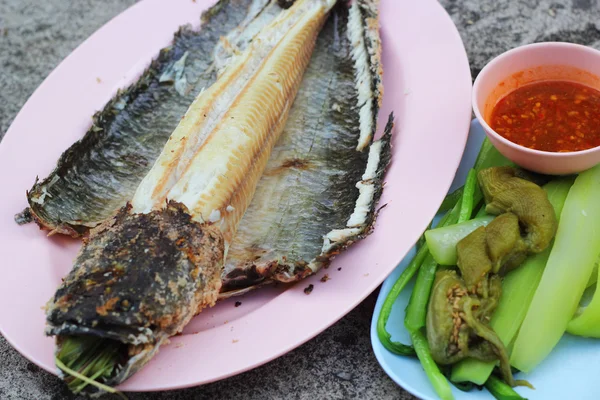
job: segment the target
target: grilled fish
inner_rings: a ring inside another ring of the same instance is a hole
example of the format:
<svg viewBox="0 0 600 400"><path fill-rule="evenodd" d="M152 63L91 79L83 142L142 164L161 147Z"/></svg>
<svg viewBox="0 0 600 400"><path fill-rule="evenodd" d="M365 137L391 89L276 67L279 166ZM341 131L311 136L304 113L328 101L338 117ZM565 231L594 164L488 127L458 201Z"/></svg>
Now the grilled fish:
<svg viewBox="0 0 600 400"><path fill-rule="evenodd" d="M39 225L51 232L78 237L110 217L132 198L143 177L147 174L159 155L169 137L192 102L202 89L211 85L216 79L215 56L224 52L221 37L227 37L229 42L241 49L245 47L257 30L275 17L281 9L267 0L221 0L202 15L202 27L198 32L184 26L176 34L172 45L164 49L136 83L120 93L94 116L93 124L84 137L62 154L53 172L46 179L35 183L27 195L29 208L24 214L30 214Z"/></svg>
<svg viewBox="0 0 600 400"><path fill-rule="evenodd" d="M336 0L297 0L292 7L283 11L256 35L245 51L233 56L214 84L199 94L177 126L152 168L139 185L131 203L122 208L117 215L91 231L75 261L75 265L47 306L47 334L57 336L58 353L66 337L80 335L109 339L122 349L124 362L106 382L112 385L121 382L144 365L169 337L181 331L191 318L205 307L215 305L219 291L224 258L239 221L249 204L272 149L282 131L311 55L319 32Z"/></svg>
<svg viewBox="0 0 600 400"><path fill-rule="evenodd" d="M255 198L242 219L224 270L221 298L242 293L257 285L274 281L288 282L301 279L327 264L330 258L344 247L367 234L375 218L375 209L382 187L382 175L390 159L389 133L369 151L355 151L369 144L375 132L375 123L382 96L381 48L378 31L377 0L354 0L349 11L346 4L337 4L319 36L313 55L282 135L277 143L256 191ZM175 127L190 96L178 94L178 90L196 80L192 92L197 92L223 70L233 55L246 47L258 30L275 18L282 9L275 1L255 0L222 0L203 16L204 24L200 33L184 29L177 34L173 46L162 51L159 58L134 87L121 94L96 116L94 127L62 156L56 169L49 177L34 186L28 196L32 212L39 224L55 232L77 236L111 216L121 205L132 198L138 184L160 152L169 135L169 126ZM372 169L378 160L375 176L368 185L360 184L368 166ZM130 166L122 161L135 156L144 158L142 165ZM350 221L358 202L363 213Z"/></svg>
<svg viewBox="0 0 600 400"><path fill-rule="evenodd" d="M330 259L348 245L365 236L373 224L383 184L383 174L390 160L391 118L381 141L376 142L366 151L356 151L371 144L375 129L375 122L383 92L382 84L381 49L378 30L378 1L353 1L349 10L345 3L336 7L320 34L311 60L282 135L275 147L252 202L244 216L229 251L224 273L222 297L243 293L255 285L276 281L289 282L299 280L327 265Z"/></svg>

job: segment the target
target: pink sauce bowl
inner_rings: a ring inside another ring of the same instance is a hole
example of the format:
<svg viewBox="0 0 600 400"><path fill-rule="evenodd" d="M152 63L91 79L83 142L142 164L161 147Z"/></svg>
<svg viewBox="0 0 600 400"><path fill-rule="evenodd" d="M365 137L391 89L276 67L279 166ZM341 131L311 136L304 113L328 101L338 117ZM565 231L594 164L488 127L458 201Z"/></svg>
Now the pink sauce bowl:
<svg viewBox="0 0 600 400"><path fill-rule="evenodd" d="M568 43L547 42L527 45L516 48L499 55L483 68L474 82L472 103L475 115L483 127L489 139L501 154L525 169L545 174L562 175L577 173L590 168L600 163L600 146L585 150L570 152L550 152L531 149L510 141L493 130L488 124L494 107L504 96L523 85L535 82L553 80L569 81L582 84L600 91L600 51L584 46Z"/></svg>

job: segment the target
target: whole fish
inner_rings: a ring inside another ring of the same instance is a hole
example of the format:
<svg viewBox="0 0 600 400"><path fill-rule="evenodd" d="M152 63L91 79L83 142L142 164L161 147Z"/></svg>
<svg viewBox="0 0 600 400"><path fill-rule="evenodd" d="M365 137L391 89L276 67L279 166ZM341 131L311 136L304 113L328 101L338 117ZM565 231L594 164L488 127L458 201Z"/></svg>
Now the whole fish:
<svg viewBox="0 0 600 400"><path fill-rule="evenodd" d="M313 50L319 32L336 0L297 0L291 7L281 12L255 36L245 50L233 56L214 83L198 95L173 132L158 158L139 186L130 204L122 208L117 215L91 231L76 259L74 266L47 306L47 334L57 336L58 366L69 372L61 359L62 347L71 338L82 336L97 338L102 347L91 344L90 352L97 351L100 357L107 351L119 350L120 362L104 380L109 386L120 383L144 365L170 336L182 331L191 318L205 307L215 305L219 292L224 259L239 222L250 202L274 145L282 132Z"/></svg>

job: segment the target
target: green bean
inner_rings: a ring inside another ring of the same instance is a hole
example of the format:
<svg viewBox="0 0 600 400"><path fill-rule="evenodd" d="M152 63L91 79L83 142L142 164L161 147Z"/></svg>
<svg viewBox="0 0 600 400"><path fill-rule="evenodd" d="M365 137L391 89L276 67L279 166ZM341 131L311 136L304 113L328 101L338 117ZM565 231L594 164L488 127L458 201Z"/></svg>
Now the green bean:
<svg viewBox="0 0 600 400"><path fill-rule="evenodd" d="M397 298L404 288L420 268L426 257L430 255L427 243L420 247L415 256L399 277L386 297L380 311L377 323L377 331L378 337L384 347L391 352L400 355L411 356L415 355L415 351L411 346L396 342L391 341L391 334L385 329L394 304ZM460 203L457 203L452 210L444 215L437 226L444 226L456 223Z"/></svg>
<svg viewBox="0 0 600 400"><path fill-rule="evenodd" d="M423 368L440 399L445 400L453 400L454 398L451 387L448 380L446 378L442 373L432 357L428 343L424 335L420 329L415 331L411 332L411 339L418 357Z"/></svg>
<svg viewBox="0 0 600 400"><path fill-rule="evenodd" d="M464 222L470 219L472 215L474 203L474 196L477 185L477 174L475 169L471 169L468 174L464 188L464 192L462 197L461 206L458 218L458 223Z"/></svg>
<svg viewBox="0 0 600 400"><path fill-rule="evenodd" d="M418 272L417 279L406 310L405 325L406 329L410 332L423 328L425 325L428 301L438 265L431 255L429 253Z"/></svg>
<svg viewBox="0 0 600 400"><path fill-rule="evenodd" d="M473 219L479 218L488 215L486 211L486 205L484 202L479 208L478 212L475 215Z"/></svg>
<svg viewBox="0 0 600 400"><path fill-rule="evenodd" d="M496 399L501 400L528 400L521 396L511 387L503 381L493 375L491 375L486 382L485 386L488 390Z"/></svg>
<svg viewBox="0 0 600 400"><path fill-rule="evenodd" d="M384 347L395 354L413 356L415 352L412 346L406 345L396 342L391 342L391 334L385 329L394 303L399 295L418 270L429 252L427 244L424 244L418 251L407 267L402 273L395 283L385 299L380 312L377 323L377 329L378 337Z"/></svg>

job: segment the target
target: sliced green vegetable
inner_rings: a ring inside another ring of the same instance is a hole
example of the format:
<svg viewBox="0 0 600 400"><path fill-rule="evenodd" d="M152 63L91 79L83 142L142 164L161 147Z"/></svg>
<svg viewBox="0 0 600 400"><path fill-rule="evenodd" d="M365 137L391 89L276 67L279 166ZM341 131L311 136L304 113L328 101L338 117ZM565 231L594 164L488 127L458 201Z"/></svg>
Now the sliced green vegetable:
<svg viewBox="0 0 600 400"><path fill-rule="evenodd" d="M433 220L431 220L426 229L423 233L419 238L416 245L418 251L426 242L425 237L425 232L426 232L432 228Z"/></svg>
<svg viewBox="0 0 600 400"><path fill-rule="evenodd" d="M377 331L378 337L383 346L389 351L395 354L409 356L415 355L414 347L397 342L391 341L391 334L385 329L395 301L399 295L418 270L425 259L429 254L427 243L420 248L415 256L394 284L392 288L385 299L380 312L377 323Z"/></svg>
<svg viewBox="0 0 600 400"><path fill-rule="evenodd" d="M490 376L488 380L486 381L485 386L488 390L496 399L501 400L528 400L521 396L511 387L500 379L494 376Z"/></svg>
<svg viewBox="0 0 600 400"><path fill-rule="evenodd" d="M490 325L507 348L516 335L524 319L549 257L551 250L550 246L542 252L529 257L522 265L507 274L502 285L502 294L497 308L492 317ZM456 364L452 369L451 378L452 382L462 382L469 381L479 385L484 384L495 367L496 362L485 362L473 359L466 359ZM550 182L543 187L546 192L559 220L568 193L573 183L573 179L565 178Z"/></svg>
<svg viewBox="0 0 600 400"><path fill-rule="evenodd" d="M576 179L568 194L561 216L561 222L545 270L514 344L510 363L521 371L529 372L545 358L559 341L576 310L597 259L600 246L600 231L598 224L600 217L600 165L580 174Z"/></svg>
<svg viewBox="0 0 600 400"><path fill-rule="evenodd" d="M484 202L480 208L479 206L478 212L475 214L474 219L480 218L483 217L490 215L486 213L485 203Z"/></svg>
<svg viewBox="0 0 600 400"><path fill-rule="evenodd" d="M600 338L600 291L596 286L596 290L590 303L582 310L584 311L570 321L567 327L567 332L568 332L574 335L597 338ZM596 264L595 272L596 280L598 280L598 269Z"/></svg>
<svg viewBox="0 0 600 400"><path fill-rule="evenodd" d="M433 229L425 233L426 242L433 257L438 264L449 266L456 265L457 259L456 247L458 242L468 235L473 231L482 226L487 226L496 216L485 216L485 217L474 219L457 224Z"/></svg>

